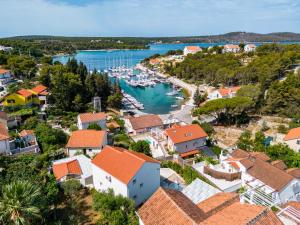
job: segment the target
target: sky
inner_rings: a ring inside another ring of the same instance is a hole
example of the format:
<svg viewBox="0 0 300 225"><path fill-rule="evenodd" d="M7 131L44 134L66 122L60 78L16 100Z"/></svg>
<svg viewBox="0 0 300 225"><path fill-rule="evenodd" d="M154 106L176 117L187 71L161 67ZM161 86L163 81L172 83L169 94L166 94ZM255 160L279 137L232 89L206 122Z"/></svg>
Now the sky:
<svg viewBox="0 0 300 225"><path fill-rule="evenodd" d="M263 33L278 32L293 32L300 33L300 0L184 0L0 0L0 37L4 37L22 35L50 35L73 36L141 36L149 37L166 36L188 36L221 34L229 32L240 31Z"/></svg>

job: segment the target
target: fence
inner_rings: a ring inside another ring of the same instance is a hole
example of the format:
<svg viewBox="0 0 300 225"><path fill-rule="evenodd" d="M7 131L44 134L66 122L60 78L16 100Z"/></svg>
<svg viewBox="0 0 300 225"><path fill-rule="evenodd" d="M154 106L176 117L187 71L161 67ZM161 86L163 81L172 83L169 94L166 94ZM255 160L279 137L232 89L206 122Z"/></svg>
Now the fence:
<svg viewBox="0 0 300 225"><path fill-rule="evenodd" d="M38 145L34 145L30 146L22 148L18 148L10 151L10 154L15 155L13 154L29 153L38 153L40 150Z"/></svg>
<svg viewBox="0 0 300 225"><path fill-rule="evenodd" d="M206 166L204 166L204 171L203 171L204 173L209 175L217 179L225 179L227 181L232 181L237 179L241 179L241 172L231 173L227 173L214 170Z"/></svg>

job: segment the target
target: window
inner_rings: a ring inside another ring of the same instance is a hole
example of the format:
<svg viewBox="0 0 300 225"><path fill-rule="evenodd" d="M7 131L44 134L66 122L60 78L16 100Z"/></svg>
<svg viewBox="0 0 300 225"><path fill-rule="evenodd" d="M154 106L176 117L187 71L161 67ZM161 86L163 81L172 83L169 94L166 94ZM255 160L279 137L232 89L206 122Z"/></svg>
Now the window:
<svg viewBox="0 0 300 225"><path fill-rule="evenodd" d="M110 176L106 176L106 178L110 183L111 181L111 177Z"/></svg>
<svg viewBox="0 0 300 225"><path fill-rule="evenodd" d="M132 183L135 184L136 182L136 178L135 180L134 178Z"/></svg>
<svg viewBox="0 0 300 225"><path fill-rule="evenodd" d="M300 145L300 140L297 140L297 144Z"/></svg>
<svg viewBox="0 0 300 225"><path fill-rule="evenodd" d="M89 152L92 152L92 149L89 149Z"/></svg>
<svg viewBox="0 0 300 225"><path fill-rule="evenodd" d="M137 195L134 195L133 198L136 199L137 197Z"/></svg>
<svg viewBox="0 0 300 225"><path fill-rule="evenodd" d="M143 186L143 183L140 183L140 188L144 187Z"/></svg>
<svg viewBox="0 0 300 225"><path fill-rule="evenodd" d="M9 99L8 98L7 103L15 103L15 100L11 99Z"/></svg>

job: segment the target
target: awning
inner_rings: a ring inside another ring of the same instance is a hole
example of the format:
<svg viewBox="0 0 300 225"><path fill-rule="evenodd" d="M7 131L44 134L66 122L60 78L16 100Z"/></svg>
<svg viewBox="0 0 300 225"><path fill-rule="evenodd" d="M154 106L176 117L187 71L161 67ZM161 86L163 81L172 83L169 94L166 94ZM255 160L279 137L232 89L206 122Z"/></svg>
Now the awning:
<svg viewBox="0 0 300 225"><path fill-rule="evenodd" d="M199 152L199 150L191 150L191 151L183 153L180 154L180 157L183 158L193 155L200 153Z"/></svg>

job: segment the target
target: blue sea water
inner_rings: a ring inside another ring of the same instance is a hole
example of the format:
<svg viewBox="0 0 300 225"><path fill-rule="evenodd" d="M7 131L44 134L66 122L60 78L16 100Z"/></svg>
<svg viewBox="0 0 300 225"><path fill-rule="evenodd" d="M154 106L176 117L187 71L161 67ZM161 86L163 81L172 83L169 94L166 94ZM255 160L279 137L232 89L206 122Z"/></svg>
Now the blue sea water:
<svg viewBox="0 0 300 225"><path fill-rule="evenodd" d="M184 49L185 46L194 45L202 47L206 47L218 45L223 45L224 43L181 43L177 44L152 44L149 49L137 50L108 50L86 51L78 51L74 56L57 56L52 59L59 62L66 63L70 57L75 57L78 61L82 61L87 67L89 71L94 69L101 70L114 66L122 65L131 66L135 65L145 58L146 58L155 54L164 54L170 50ZM167 96L166 93L171 92L174 88L169 84L158 84L153 87L139 88L130 86L121 80L120 84L122 89L127 93L135 97L139 101L144 104L145 109L144 112L158 114L164 114L168 113L172 110L175 110L174 105L178 105L178 109L183 101L177 99L173 96ZM256 45L260 45L260 43L256 43Z"/></svg>

